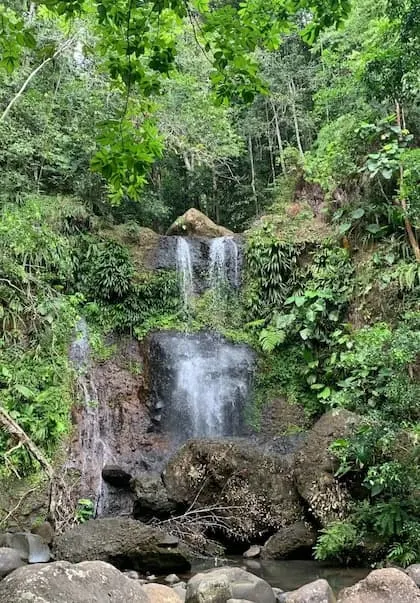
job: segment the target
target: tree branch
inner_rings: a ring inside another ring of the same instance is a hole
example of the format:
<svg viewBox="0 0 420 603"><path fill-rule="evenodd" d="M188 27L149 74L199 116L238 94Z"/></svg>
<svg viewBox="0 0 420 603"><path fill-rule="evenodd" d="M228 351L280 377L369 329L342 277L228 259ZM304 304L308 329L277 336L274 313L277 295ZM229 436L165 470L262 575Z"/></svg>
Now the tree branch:
<svg viewBox="0 0 420 603"><path fill-rule="evenodd" d="M60 54L65 50L70 47L74 40L73 38L68 40L57 49L54 54L43 61L37 68L32 71L23 84L17 94L13 97L0 117L0 123L4 121L12 108L22 95L31 81L44 66L56 58Z"/></svg>

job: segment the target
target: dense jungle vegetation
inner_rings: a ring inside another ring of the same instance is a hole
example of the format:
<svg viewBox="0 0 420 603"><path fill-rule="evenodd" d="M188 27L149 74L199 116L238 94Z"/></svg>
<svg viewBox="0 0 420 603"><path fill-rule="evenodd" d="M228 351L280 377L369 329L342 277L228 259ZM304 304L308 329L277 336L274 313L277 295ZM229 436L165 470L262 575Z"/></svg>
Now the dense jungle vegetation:
<svg viewBox="0 0 420 603"><path fill-rule="evenodd" d="M378 555L404 565L420 560L420 408L419 404L420 176L420 4L413 0L319 0L178 1L48 0L40 3L12 0L0 4L0 331L0 408L2 419L12 418L50 460L70 428L69 411L74 399L74 374L68 360L68 347L76 321L82 314L90 323L97 352L104 355L104 335L111 331L135 333L140 339L149 329L186 326L174 274L147 274L136 269L131 251L149 227L163 234L175 218L193 205L236 232L247 231L245 284L228 315L215 313L209 326L250 343L259 351L261 365L257 385L257 404L277 394L303 406L311 419L336 406L352 410L363 418L353 439L335 441L333 448L340 462L338 478L352 484L355 500L345 521L331 524L320 537L314 554L320 559L356 560L361 538L381 543ZM36 459L5 428L0 433L0 476L27 476L39 469ZM206 297L197 301L192 329L207 325Z"/></svg>

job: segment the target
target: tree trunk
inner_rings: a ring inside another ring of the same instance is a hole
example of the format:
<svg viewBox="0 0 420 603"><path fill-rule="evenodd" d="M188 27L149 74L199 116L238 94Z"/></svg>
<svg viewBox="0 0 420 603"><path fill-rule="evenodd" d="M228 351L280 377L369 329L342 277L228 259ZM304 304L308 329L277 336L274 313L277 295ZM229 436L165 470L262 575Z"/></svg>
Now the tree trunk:
<svg viewBox="0 0 420 603"><path fill-rule="evenodd" d="M255 180L255 171L253 153L253 149L251 136L249 134L248 139L248 147L250 160L251 174L251 186L254 200L255 204L255 209L257 215L258 213L258 201Z"/></svg>
<svg viewBox="0 0 420 603"><path fill-rule="evenodd" d="M62 46L60 46L52 56L44 60L36 69L32 71L23 84L17 94L13 97L0 117L0 122L4 121L8 115L10 111L14 105L20 98L24 92L31 81L44 66L56 58L60 54L65 50L70 47L74 40L70 39L65 42Z"/></svg>
<svg viewBox="0 0 420 603"><path fill-rule="evenodd" d="M283 154L284 152L282 139L279 124L277 109L273 101L271 99L271 104L273 112L277 141L279 149L280 155L280 163L282 170L284 176L286 176L286 167Z"/></svg>
<svg viewBox="0 0 420 603"><path fill-rule="evenodd" d="M273 148L271 136L270 125L269 115L268 108L268 104L266 101L265 105L266 119L267 129L267 133L269 152L271 168L274 188L276 184L276 176L274 159L273 154Z"/></svg>
<svg viewBox="0 0 420 603"><path fill-rule="evenodd" d="M416 235L408 216L407 205L406 200L402 193L403 189L404 171L403 165L400 163L400 175L399 190L400 188L399 202L403 210L404 216L404 222L407 236L417 262L420 262L420 250ZM401 128L405 128L405 121L404 112L398 100L395 100L397 125Z"/></svg>
<svg viewBox="0 0 420 603"><path fill-rule="evenodd" d="M291 106L294 124L295 130L296 139L298 150L302 157L304 156L303 148L302 147L299 128L296 109L295 99L296 91L296 87L292 78L289 83L289 89L291 102Z"/></svg>

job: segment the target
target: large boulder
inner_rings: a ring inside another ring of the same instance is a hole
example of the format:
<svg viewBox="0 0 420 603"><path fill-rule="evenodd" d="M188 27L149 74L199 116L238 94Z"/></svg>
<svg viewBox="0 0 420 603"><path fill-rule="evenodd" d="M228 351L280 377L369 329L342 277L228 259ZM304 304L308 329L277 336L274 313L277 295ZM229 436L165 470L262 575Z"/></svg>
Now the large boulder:
<svg viewBox="0 0 420 603"><path fill-rule="evenodd" d="M75 527L56 538L54 544L54 551L56 560L64 560L76 563L85 560L99 560L108 562L120 569L131 569L164 573L171 571L186 571L190 569L190 563L188 559L188 551L184 546L177 543L177 539L161 531L131 519L124 519L110 518L104 519L92 520Z"/></svg>
<svg viewBox="0 0 420 603"><path fill-rule="evenodd" d="M309 432L304 444L296 454L294 469L296 485L299 493L308 505L311 512L322 526L326 526L330 521L342 519L347 515L351 498L345 485L337 481L334 476L338 466L338 461L329 450L330 445L337 439L348 437L360 422L359 416L344 409L330 411L322 416Z"/></svg>
<svg viewBox="0 0 420 603"><path fill-rule="evenodd" d="M26 565L26 562L22 558L18 550L6 547L0 547L0 580L5 576L9 574L19 567Z"/></svg>
<svg viewBox="0 0 420 603"><path fill-rule="evenodd" d="M281 595L280 600L284 603L336 603L336 598L331 588L325 579L320 579L307 584L296 590Z"/></svg>
<svg viewBox="0 0 420 603"><path fill-rule="evenodd" d="M265 559L280 559L301 558L309 554L316 541L317 533L313 526L303 521L298 521L288 526L281 528L277 533L270 537L263 547L261 556Z"/></svg>
<svg viewBox="0 0 420 603"><path fill-rule="evenodd" d="M338 603L416 603L420 602L420 591L415 583L404 571L393 568L386 568L372 571L367 577L351 587L345 589L340 592L338 598Z"/></svg>
<svg viewBox="0 0 420 603"><path fill-rule="evenodd" d="M216 506L223 509L218 511L226 527L224 534L228 538L246 541L269 534L283 526L289 525L301 517L302 510L288 465L280 456L263 454L248 443L225 440L203 440L189 440L169 461L163 476L169 497L178 503L187 506L193 505L197 508Z"/></svg>
<svg viewBox="0 0 420 603"><path fill-rule="evenodd" d="M204 214L195 208L190 208L171 225L167 232L167 235L181 235L205 237L213 238L218 237L233 235L233 232L226 228L215 223Z"/></svg>
<svg viewBox="0 0 420 603"><path fill-rule="evenodd" d="M169 500L167 491L162 481L160 474L156 473L143 473L138 475L132 480L131 485L135 498L134 503L133 514L136 519L149 519L153 517L162 518L167 518L172 512L176 510L176 504Z"/></svg>
<svg viewBox="0 0 420 603"><path fill-rule="evenodd" d="M36 565L19 568L0 582L0 602L5 603L21 603L25 601L36 603L108 603L150 603L149 599L139 583L126 577L116 569L110 565L100 561L84 562L75 565L62 561L41 565Z"/></svg>
<svg viewBox="0 0 420 603"><path fill-rule="evenodd" d="M224 567L199 573L189 580L187 586L186 603L225 603L230 599L240 599L257 603L275 603L276 599L272 589L268 583L251 573L239 568L233 567Z"/></svg>

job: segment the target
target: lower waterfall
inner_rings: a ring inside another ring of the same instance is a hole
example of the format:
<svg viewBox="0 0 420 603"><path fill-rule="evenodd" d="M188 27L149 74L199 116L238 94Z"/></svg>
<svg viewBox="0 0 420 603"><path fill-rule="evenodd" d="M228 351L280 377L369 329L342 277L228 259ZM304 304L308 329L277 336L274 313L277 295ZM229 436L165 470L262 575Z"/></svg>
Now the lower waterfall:
<svg viewBox="0 0 420 603"><path fill-rule="evenodd" d="M193 437L217 437L241 435L244 428L244 411L250 395L254 362L254 354L247 345L232 344L216 333L204 332L193 334L173 332L160 332L152 335L150 339L150 365L153 406L161 415L161 428L172 434L178 442Z"/></svg>

